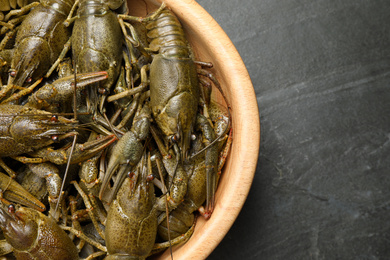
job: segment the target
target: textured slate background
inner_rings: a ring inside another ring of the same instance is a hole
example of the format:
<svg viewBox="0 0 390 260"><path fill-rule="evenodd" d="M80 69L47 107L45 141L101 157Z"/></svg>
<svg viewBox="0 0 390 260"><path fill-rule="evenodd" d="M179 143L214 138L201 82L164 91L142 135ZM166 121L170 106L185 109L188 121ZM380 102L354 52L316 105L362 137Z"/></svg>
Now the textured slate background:
<svg viewBox="0 0 390 260"><path fill-rule="evenodd" d="M390 0L365 0L322 1L308 0L197 0L201 5L215 18L232 40L246 64L257 95L261 124L261 144L258 164L253 184L247 200L236 222L218 248L210 255L209 259L390 259L390 44Z"/></svg>

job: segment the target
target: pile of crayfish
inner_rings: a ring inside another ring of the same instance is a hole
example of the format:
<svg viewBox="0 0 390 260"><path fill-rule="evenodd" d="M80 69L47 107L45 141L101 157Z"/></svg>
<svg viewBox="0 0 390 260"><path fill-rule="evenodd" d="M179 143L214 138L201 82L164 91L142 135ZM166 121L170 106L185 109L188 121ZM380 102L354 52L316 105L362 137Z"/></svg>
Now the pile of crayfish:
<svg viewBox="0 0 390 260"><path fill-rule="evenodd" d="M164 4L144 17L130 16L126 0L43 0L39 2L26 0L2 0L0 8L0 129L0 178L0 255L18 259L142 259L188 240L193 232L197 216L208 218L212 215L217 184L232 141L230 108L218 80L211 72L212 63L196 61L181 24L173 12ZM218 91L225 100L223 105L216 103L211 97L212 90Z"/></svg>

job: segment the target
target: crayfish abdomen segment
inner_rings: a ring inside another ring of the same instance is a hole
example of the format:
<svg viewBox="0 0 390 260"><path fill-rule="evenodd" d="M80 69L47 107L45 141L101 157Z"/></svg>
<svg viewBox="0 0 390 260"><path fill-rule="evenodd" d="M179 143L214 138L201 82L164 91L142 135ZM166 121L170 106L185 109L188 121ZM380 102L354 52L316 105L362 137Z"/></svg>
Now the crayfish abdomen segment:
<svg viewBox="0 0 390 260"><path fill-rule="evenodd" d="M189 58L190 52L187 40L180 22L174 14L169 10L165 9L153 20L149 22L146 26L148 31L147 35L150 39L149 48L153 51L159 51L159 53L167 57L174 58L172 57L183 58Z"/></svg>

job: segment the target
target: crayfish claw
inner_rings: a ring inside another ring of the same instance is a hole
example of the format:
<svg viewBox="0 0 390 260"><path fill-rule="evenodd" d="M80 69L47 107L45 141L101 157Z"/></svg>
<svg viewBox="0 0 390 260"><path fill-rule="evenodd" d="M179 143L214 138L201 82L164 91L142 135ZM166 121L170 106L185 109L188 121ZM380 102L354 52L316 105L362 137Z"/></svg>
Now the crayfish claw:
<svg viewBox="0 0 390 260"><path fill-rule="evenodd" d="M71 164L81 163L82 162L92 157L110 145L118 139L115 135L107 135L109 136L102 137L92 141L89 141L83 144L77 144L73 152L71 160ZM67 158L70 158L69 157L72 152L70 148L68 148L66 152L67 154Z"/></svg>
<svg viewBox="0 0 390 260"><path fill-rule="evenodd" d="M2 191L2 200L5 200L20 204L37 210L42 212L46 210L45 206L36 198L26 190L18 183L10 177L0 172L0 188ZM8 184L8 187L4 186Z"/></svg>
<svg viewBox="0 0 390 260"><path fill-rule="evenodd" d="M54 150L50 147L44 148L33 153L30 154L40 157L44 161L49 161L55 164L59 165L66 164L70 157L70 164L75 164L80 163L92 157L110 145L117 140L116 135L110 135L91 141L89 141L83 144L76 144L73 151L70 147L64 150L62 149Z"/></svg>
<svg viewBox="0 0 390 260"><path fill-rule="evenodd" d="M125 173L127 168L128 170L128 165L132 167L138 163L142 155L143 151L143 146L136 136L132 131L128 131L126 134L121 137L116 145L113 150L108 165L106 173L103 179L101 188L99 194L99 198L102 200L103 194L116 170L118 169L121 176ZM118 183L116 186L119 188L121 185ZM120 181L124 181L122 177L120 177ZM112 199L112 195L111 197L109 203Z"/></svg>
<svg viewBox="0 0 390 260"><path fill-rule="evenodd" d="M0 208L0 226L7 241L13 248L13 252L17 259L30 259L32 253L40 259L78 259L78 253L76 247L65 232L56 224L55 220L35 210L21 207L17 211L13 205L10 205L7 210L1 207Z"/></svg>

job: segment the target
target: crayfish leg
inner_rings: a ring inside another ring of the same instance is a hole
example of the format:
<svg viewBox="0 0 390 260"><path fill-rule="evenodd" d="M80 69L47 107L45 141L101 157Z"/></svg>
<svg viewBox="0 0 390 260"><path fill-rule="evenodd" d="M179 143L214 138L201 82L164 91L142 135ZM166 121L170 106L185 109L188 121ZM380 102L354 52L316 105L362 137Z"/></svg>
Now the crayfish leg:
<svg viewBox="0 0 390 260"><path fill-rule="evenodd" d="M53 71L57 68L60 63L64 58L66 54L69 50L71 46L71 38L65 43L64 47L56 61L53 64L45 76L47 78L51 75Z"/></svg>
<svg viewBox="0 0 390 260"><path fill-rule="evenodd" d="M86 206L88 211L88 215L89 215L94 225L100 236L104 239L105 239L105 236L104 231L99 225L97 220L97 216L95 214L91 203L88 196L81 188L76 181L72 181L71 183L72 183L83 199L84 203Z"/></svg>
<svg viewBox="0 0 390 260"><path fill-rule="evenodd" d="M155 244L151 253L149 254L152 255L158 253L166 249L179 244L184 243L189 240L193 233L196 225L196 218L192 226L189 228L187 232L169 241L164 242L160 243L155 243Z"/></svg>
<svg viewBox="0 0 390 260"><path fill-rule="evenodd" d="M34 83L28 87L26 88L21 89L20 91L14 94L5 100L0 103L2 104L9 103L13 101L15 101L26 95L30 94L38 85L42 82L43 78L40 78Z"/></svg>
<svg viewBox="0 0 390 260"><path fill-rule="evenodd" d="M5 16L4 21L8 21L12 16L21 16L25 14L31 10L33 8L38 5L39 5L39 2L34 2L25 6L20 9L16 10L12 10Z"/></svg>
<svg viewBox="0 0 390 260"><path fill-rule="evenodd" d="M5 163L0 157L0 165L9 175L12 179L16 177L16 172L11 169L6 163L5 165Z"/></svg>

